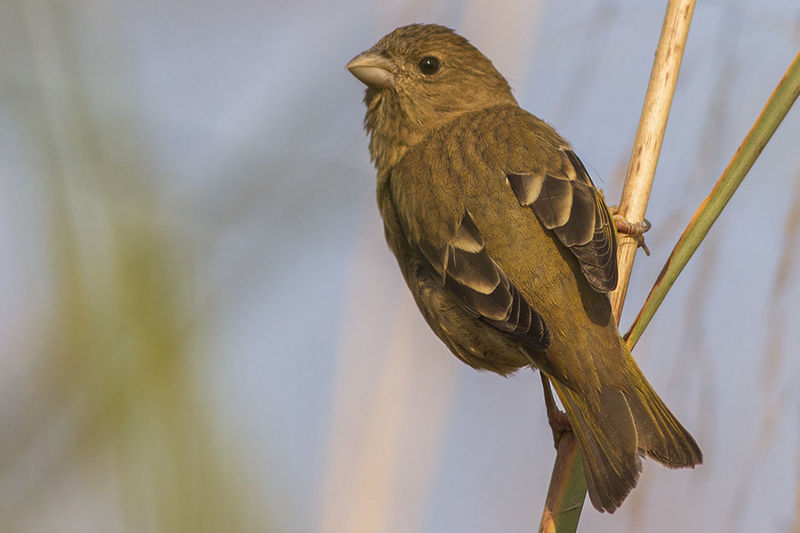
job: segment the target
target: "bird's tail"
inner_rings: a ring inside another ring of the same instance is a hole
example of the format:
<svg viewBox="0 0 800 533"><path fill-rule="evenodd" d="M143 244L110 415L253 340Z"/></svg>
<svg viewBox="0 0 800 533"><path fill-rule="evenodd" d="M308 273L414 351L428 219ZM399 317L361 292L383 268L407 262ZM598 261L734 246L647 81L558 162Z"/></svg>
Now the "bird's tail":
<svg viewBox="0 0 800 533"><path fill-rule="evenodd" d="M600 392L596 401L590 401L587 396L571 389L555 380L551 381L565 409L580 444L590 500L597 510L612 512L617 509L637 482L641 468L640 455L647 455L669 467L692 467L702 462L702 454L694 439L670 411L649 384L632 359L634 374L624 390L605 386Z"/></svg>

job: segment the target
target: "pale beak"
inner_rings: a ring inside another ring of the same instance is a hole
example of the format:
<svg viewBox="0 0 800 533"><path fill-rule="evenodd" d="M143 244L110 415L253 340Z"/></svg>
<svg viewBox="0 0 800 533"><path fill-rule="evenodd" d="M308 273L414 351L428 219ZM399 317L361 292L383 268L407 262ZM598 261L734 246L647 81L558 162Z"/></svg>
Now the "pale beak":
<svg viewBox="0 0 800 533"><path fill-rule="evenodd" d="M392 71L394 67L393 61L383 56L368 52L364 52L351 60L346 67L353 75L367 86L378 89L387 89L394 88L394 75Z"/></svg>

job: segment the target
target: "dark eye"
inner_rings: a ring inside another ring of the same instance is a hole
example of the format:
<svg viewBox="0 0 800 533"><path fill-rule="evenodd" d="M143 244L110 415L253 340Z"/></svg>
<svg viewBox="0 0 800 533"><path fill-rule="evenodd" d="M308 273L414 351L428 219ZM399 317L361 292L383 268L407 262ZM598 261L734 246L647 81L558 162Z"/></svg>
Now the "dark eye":
<svg viewBox="0 0 800 533"><path fill-rule="evenodd" d="M434 74L439 70L440 66L439 59L433 56L426 56L421 59L418 64L420 71L425 75L430 75Z"/></svg>

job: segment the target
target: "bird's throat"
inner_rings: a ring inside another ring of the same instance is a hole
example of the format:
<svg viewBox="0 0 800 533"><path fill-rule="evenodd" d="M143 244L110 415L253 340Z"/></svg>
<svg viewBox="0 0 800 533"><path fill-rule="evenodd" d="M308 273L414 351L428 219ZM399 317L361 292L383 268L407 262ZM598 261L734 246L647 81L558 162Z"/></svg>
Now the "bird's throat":
<svg viewBox="0 0 800 533"><path fill-rule="evenodd" d="M365 102L367 109L364 125L370 136L369 146L371 158L380 172L385 172L391 169L400 161L407 150L422 141L430 128L411 117L403 108L396 95L390 90L368 89L365 98Z"/></svg>

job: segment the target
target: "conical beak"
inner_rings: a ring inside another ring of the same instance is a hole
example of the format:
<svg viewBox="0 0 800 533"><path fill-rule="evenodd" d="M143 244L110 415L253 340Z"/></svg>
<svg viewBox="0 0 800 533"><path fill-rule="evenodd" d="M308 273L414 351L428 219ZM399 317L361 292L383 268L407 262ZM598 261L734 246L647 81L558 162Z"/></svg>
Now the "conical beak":
<svg viewBox="0 0 800 533"><path fill-rule="evenodd" d="M394 75L392 71L394 67L393 61L383 56L368 52L364 52L354 58L346 65L346 69L367 86L378 89L386 89L394 87Z"/></svg>

